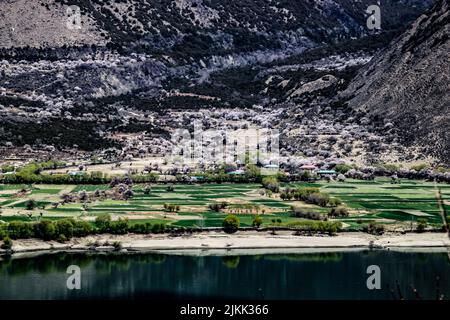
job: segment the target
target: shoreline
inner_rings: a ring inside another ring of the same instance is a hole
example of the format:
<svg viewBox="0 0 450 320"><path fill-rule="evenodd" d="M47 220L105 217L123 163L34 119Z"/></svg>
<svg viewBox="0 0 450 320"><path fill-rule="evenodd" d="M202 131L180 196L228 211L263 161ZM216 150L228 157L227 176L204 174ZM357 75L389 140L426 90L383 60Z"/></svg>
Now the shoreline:
<svg viewBox="0 0 450 320"><path fill-rule="evenodd" d="M323 252L374 249L380 249L410 251L450 251L450 240L446 233L431 233L407 234L387 233L381 236L372 235L364 233L341 233L335 236L294 236L291 232L281 231L276 234L252 232L239 232L232 234L203 232L197 234L172 237L165 235L139 235L135 234L121 235L98 235L81 238L74 238L64 244L53 241L46 242L38 239L28 239L14 240L11 257L28 256L34 256L48 253L67 252L83 252L100 253L105 252L128 253L146 253L195 254L210 254L215 251L219 255L239 252L243 254L247 251L267 253L292 253ZM6 250L0 250L0 256L7 255ZM113 242L120 243L120 248L112 246Z"/></svg>

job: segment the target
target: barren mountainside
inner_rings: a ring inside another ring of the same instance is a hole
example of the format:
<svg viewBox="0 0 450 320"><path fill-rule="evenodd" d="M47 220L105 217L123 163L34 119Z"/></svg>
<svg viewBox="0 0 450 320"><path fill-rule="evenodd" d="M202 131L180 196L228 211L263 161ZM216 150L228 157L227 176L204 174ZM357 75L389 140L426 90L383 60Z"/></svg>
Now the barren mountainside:
<svg viewBox="0 0 450 320"><path fill-rule="evenodd" d="M420 161L427 153L410 151L404 149L405 136L394 130L379 130L378 121L367 119L364 104L376 100L368 95L364 89L386 81L373 72L361 75L351 83L358 71L432 5L433 0L381 0L382 30L368 30L366 8L373 4L373 0L301 0L297 1L249 0L151 0L90 1L82 0L0 0L0 151L6 154L16 154L16 148L26 153L30 150L56 149L62 152L104 152L111 148L122 155L130 151L127 146L140 143L138 136L145 135L148 139L145 148L149 153L163 153L171 148L170 133L176 128L192 129L193 121L201 122L203 128L232 129L254 126L280 129L280 151L283 156L316 157L321 161L333 161L342 158L371 164L382 161ZM67 27L67 7L77 5L81 12L81 29ZM389 67L396 72L410 72L394 49L387 49L386 53L393 52ZM415 43L442 31L432 29L421 34L408 45L412 48L422 48ZM338 98L350 83L351 87L342 100ZM432 45L440 47L446 41L442 38ZM383 55L375 61L390 60ZM366 76L373 80L367 83L361 78ZM344 102L353 97L350 107ZM411 62L417 61L413 54Z"/></svg>
<svg viewBox="0 0 450 320"><path fill-rule="evenodd" d="M443 161L450 162L450 49L450 16L448 0L440 0L430 11L424 14L401 36L363 68L355 79L350 85L346 93L352 97L349 103L351 107L366 111L375 119L385 124L385 130L391 128L390 124L394 124L393 130L397 131L402 138L404 143L410 145L417 144L425 146L429 153L440 157Z"/></svg>

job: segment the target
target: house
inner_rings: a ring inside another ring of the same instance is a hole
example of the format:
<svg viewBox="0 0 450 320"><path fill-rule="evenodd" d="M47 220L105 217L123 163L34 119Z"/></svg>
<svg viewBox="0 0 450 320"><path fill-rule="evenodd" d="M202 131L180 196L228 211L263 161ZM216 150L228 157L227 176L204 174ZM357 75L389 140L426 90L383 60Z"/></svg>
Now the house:
<svg viewBox="0 0 450 320"><path fill-rule="evenodd" d="M321 176L328 176L337 174L338 173L334 170L317 170L316 173L317 174Z"/></svg>
<svg viewBox="0 0 450 320"><path fill-rule="evenodd" d="M245 174L245 171L241 169L237 169L239 170L232 171L226 174L233 175L241 175Z"/></svg>
<svg viewBox="0 0 450 320"><path fill-rule="evenodd" d="M312 171L316 170L317 168L316 166L309 164L305 164L300 167L301 170Z"/></svg>

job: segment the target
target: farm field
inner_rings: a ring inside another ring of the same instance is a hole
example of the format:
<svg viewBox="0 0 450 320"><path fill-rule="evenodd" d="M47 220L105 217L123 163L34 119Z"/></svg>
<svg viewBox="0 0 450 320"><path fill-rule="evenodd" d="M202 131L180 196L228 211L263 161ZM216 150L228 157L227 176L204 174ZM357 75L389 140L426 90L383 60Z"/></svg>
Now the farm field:
<svg viewBox="0 0 450 320"><path fill-rule="evenodd" d="M174 185L174 191L167 191L167 185L153 185L149 194L144 194L143 185L133 185L134 196L128 200L97 200L85 203L65 203L56 207L52 204L61 201L62 194L109 189L109 185L0 185L0 223L18 220L23 221L35 221L39 219L58 219L72 217L94 222L96 216L106 213L111 214L113 220L121 217L128 218L131 224L140 222L163 223L181 227L220 227L227 214L235 214L239 216L242 227L251 226L255 214L260 215L263 221L262 226L283 225L300 220L291 216L290 206L304 207L326 215L330 209L304 203L300 201L282 201L276 193L270 197L261 193L262 188L260 184L218 184ZM343 223L343 228L347 230L360 230L365 223L378 222L392 228L407 228L419 219L424 220L437 227L442 223L436 198L434 182L402 180L400 184L391 184L390 180L380 178L373 181L349 180L345 182L328 182L282 184L281 188L320 187L320 191L341 200L350 210L350 216L343 218L335 218ZM450 185L439 184L447 209L450 208ZM227 202L229 206L219 212L211 211L207 205L216 203ZM164 204L179 205L179 212L169 212L164 209ZM27 203L31 198L38 206L32 210L26 210Z"/></svg>

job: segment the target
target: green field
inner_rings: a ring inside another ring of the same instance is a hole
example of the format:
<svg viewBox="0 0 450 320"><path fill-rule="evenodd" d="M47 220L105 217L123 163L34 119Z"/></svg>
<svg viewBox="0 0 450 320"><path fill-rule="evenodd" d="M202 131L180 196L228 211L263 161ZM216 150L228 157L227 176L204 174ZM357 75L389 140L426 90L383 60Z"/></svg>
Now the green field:
<svg viewBox="0 0 450 320"><path fill-rule="evenodd" d="M167 192L167 185L153 185L150 194L144 194L142 185L133 186L134 196L127 201L106 199L88 202L87 207L80 203L69 203L53 208L52 203L59 202L63 193L76 193L84 190L90 192L109 189L109 185L37 185L33 186L17 185L0 185L0 204L1 210L0 221L7 222L16 220L27 221L35 221L42 213L43 218L54 219L73 217L93 221L97 215L107 213L115 217L129 217L130 223L145 222L162 222L176 226L195 227L220 227L224 218L229 212L211 212L207 204L224 201L229 204L229 209L239 216L242 226L251 226L255 214L259 214L263 220L263 226L275 224L283 224L299 220L290 214L291 205L303 206L320 213L325 214L331 209L305 204L299 201L282 201L276 194L270 197L260 195L261 185L257 184L199 184L197 185L174 185L174 192ZM362 223L374 221L388 225L406 226L420 219L425 220L431 225L439 226L441 222L438 205L435 196L435 185L429 182L404 180L399 184L391 184L388 179L377 179L373 181L365 181L349 180L345 182L328 182L282 184L282 188L292 188L310 186L315 186L334 197L341 199L351 212L349 217L336 219L343 221L345 229L359 229ZM162 206L166 203L180 205L180 210L176 213L166 212ZM439 185L445 201L450 201L450 185ZM34 199L38 206L33 210L26 210L26 204L29 199ZM24 188L28 189L26 193L20 192Z"/></svg>

